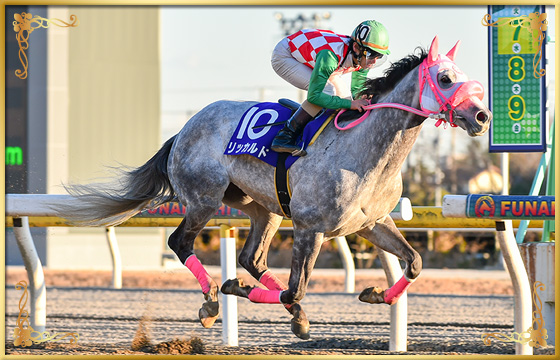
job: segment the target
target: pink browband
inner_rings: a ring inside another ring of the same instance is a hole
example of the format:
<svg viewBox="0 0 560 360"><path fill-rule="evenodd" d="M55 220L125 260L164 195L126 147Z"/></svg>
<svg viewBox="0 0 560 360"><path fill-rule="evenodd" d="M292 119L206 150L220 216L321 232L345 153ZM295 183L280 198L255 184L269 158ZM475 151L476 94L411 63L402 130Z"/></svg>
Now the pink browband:
<svg viewBox="0 0 560 360"><path fill-rule="evenodd" d="M443 112L449 110L449 123L451 127L457 127L453 120L452 115L454 109L461 103L470 97L475 96L482 100L484 93L483 86L477 81L467 81L457 87L450 97L446 98L436 81L435 83L429 73L429 68L445 61L450 62L449 60L439 60L432 62L428 67L428 59L426 58L419 67L419 84L420 92L419 99L421 110L403 104L393 103L381 103L371 104L363 107L366 111L361 117L344 127L338 126L338 118L347 109L343 109L336 115L334 123L336 128L343 131L350 129L358 125L366 119L372 109L381 108L395 108L410 112L420 116L430 117L437 120L435 126L438 127L443 123L448 123ZM428 111L422 105L422 94L426 80L434 96L440 106L438 111Z"/></svg>

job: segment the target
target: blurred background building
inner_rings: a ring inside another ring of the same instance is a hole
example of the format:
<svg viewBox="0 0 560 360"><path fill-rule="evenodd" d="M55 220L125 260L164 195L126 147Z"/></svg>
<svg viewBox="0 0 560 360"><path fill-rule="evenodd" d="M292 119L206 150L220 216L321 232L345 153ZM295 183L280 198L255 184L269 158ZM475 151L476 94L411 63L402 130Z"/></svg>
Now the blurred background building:
<svg viewBox="0 0 560 360"><path fill-rule="evenodd" d="M160 66L159 45L160 11L158 7L48 7L6 6L6 13L6 145L8 162L6 166L6 193L66 193L61 183L89 181L109 175L103 171L105 166L137 166L143 164L160 147ZM111 259L105 241L105 231L101 228L51 228L46 229L33 229L33 235L42 263L50 268L62 267L67 268L110 267ZM118 239L124 266L160 266L162 247L162 231L154 228L118 229ZM69 22L70 15L76 15L79 21L77 28L51 26L47 29L37 29L31 33L27 53L29 63L27 79L16 78L14 71L22 68L18 55L18 47L12 23L15 14L24 12L50 19L54 18ZM22 261L11 230L7 228L6 255L8 265L21 265Z"/></svg>

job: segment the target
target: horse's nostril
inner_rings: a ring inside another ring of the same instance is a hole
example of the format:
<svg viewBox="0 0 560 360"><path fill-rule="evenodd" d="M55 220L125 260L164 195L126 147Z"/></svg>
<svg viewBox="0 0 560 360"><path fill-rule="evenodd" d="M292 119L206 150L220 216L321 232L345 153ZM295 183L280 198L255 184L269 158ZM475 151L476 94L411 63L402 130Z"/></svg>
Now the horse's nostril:
<svg viewBox="0 0 560 360"><path fill-rule="evenodd" d="M489 119L488 115L483 111L479 111L476 115L476 118L479 122L484 123Z"/></svg>

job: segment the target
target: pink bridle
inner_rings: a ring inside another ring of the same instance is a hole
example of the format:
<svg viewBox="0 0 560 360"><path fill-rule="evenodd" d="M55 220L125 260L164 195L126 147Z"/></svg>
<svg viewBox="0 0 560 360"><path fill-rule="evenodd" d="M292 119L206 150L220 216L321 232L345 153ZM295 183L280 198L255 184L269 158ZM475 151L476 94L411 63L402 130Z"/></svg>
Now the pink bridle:
<svg viewBox="0 0 560 360"><path fill-rule="evenodd" d="M342 109L335 118L335 127L340 130L347 130L358 125L366 119L372 109L381 108L395 108L407 111L417 115L432 118L437 120L435 126L438 127L443 123L449 123L451 127L457 127L452 118L453 111L457 106L469 98L475 96L482 100L484 95L484 89L481 83L477 81L465 79L467 81L457 82L449 89L442 89L437 80L437 76L441 69L452 69L455 73L465 77L455 64L454 60L460 41L444 56L438 54L438 37L436 36L433 40L427 57L421 64L419 68L419 90L420 88L419 101L421 110L403 104L393 103L381 103L371 104L364 107L366 111L361 117L344 127L338 126L338 118L347 109ZM440 105L437 108L432 104L424 106L423 101L424 98L434 100ZM449 122L445 119L445 112L449 110ZM425 89L429 93L424 93Z"/></svg>

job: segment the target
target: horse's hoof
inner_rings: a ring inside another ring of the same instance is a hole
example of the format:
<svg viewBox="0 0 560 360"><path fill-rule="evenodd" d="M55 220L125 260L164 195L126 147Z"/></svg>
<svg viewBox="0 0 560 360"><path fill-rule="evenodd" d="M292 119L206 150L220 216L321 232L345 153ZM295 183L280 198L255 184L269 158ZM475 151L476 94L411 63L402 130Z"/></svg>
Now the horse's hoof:
<svg viewBox="0 0 560 360"><path fill-rule="evenodd" d="M224 282L220 290L223 294L234 295L238 295L236 290L243 286L244 285L242 280L238 278L234 279L229 279Z"/></svg>
<svg viewBox="0 0 560 360"><path fill-rule="evenodd" d="M299 338L304 340L308 340L310 337L310 324L308 320L306 319L298 319L292 318L291 321L291 331Z"/></svg>
<svg viewBox="0 0 560 360"><path fill-rule="evenodd" d="M219 315L219 301L214 301L208 300L207 302L203 303L201 308L199 310L199 318L204 328L210 328L214 324L217 319Z"/></svg>
<svg viewBox="0 0 560 360"><path fill-rule="evenodd" d="M378 287L374 287L370 288L367 288L362 291L359 296L359 300L363 302L365 302L373 304L385 303L384 298L384 290Z"/></svg>
<svg viewBox="0 0 560 360"><path fill-rule="evenodd" d="M205 308L206 303L204 303L202 308L199 309L199 318L201 323L204 328L210 328L214 324L218 317L218 315L216 315L212 316L208 311L206 307Z"/></svg>
<svg viewBox="0 0 560 360"><path fill-rule="evenodd" d="M248 298L249 293L253 287L249 286L245 286L241 279L235 278L237 279L230 279L225 282L224 283L221 288L221 293L228 295L233 295L241 297Z"/></svg>

